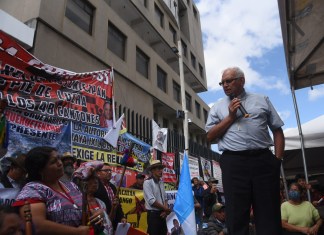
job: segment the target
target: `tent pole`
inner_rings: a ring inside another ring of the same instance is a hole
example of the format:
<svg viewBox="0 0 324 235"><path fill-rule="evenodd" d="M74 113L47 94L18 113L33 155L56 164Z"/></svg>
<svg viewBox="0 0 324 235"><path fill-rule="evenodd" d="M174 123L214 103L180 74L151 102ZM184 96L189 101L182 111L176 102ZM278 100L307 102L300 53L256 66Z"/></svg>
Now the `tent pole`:
<svg viewBox="0 0 324 235"><path fill-rule="evenodd" d="M300 139L301 145L302 155L304 171L306 183L307 184L309 183L308 178L308 174L306 160L305 156L304 141L300 120L298 108L296 100L294 85L291 85L291 90L294 106L297 123ZM306 186L307 192L308 201L311 201L310 194L310 192L308 188Z"/></svg>
<svg viewBox="0 0 324 235"><path fill-rule="evenodd" d="M289 200L288 195L288 190L287 183L284 171L282 164L281 163L280 172L281 170L281 175L283 182L285 193L285 197L287 201Z"/></svg>

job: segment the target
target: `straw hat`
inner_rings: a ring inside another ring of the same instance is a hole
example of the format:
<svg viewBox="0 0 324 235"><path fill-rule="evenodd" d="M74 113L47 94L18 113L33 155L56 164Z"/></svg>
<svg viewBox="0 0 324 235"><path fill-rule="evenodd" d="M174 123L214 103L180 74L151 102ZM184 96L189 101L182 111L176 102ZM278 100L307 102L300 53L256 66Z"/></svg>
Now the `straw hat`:
<svg viewBox="0 0 324 235"><path fill-rule="evenodd" d="M160 160L153 160L148 168L149 171L152 171L150 170L160 167L158 168L162 167L160 168L165 168L165 167L161 162Z"/></svg>
<svg viewBox="0 0 324 235"><path fill-rule="evenodd" d="M62 162L63 161L68 158L72 159L74 163L76 161L75 157L70 153L72 152L65 152L61 158Z"/></svg>

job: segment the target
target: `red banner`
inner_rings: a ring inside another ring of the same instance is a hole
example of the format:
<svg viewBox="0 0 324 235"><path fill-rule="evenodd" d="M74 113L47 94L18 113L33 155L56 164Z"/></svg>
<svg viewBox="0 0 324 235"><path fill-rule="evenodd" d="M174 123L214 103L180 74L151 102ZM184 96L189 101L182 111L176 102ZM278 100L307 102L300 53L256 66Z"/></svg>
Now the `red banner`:
<svg viewBox="0 0 324 235"><path fill-rule="evenodd" d="M163 170L163 181L167 183L174 183L177 181L176 176L176 174L173 168L175 155L174 153L162 153L162 163L165 167L166 166Z"/></svg>

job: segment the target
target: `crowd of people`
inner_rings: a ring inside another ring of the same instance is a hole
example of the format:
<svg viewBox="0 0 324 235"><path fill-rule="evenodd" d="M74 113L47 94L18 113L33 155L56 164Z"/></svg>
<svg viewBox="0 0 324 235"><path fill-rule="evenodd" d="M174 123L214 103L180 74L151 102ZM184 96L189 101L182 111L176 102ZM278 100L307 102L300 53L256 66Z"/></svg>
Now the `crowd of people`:
<svg viewBox="0 0 324 235"><path fill-rule="evenodd" d="M193 177L192 185L198 235L247 235L251 234L272 235L297 235L304 234L313 235L322 234L321 229L323 215L319 207L323 204L323 194L306 183L304 176L297 175L286 195L280 180L280 169L284 151L285 141L282 128L283 122L267 96L246 92L244 88L245 76L242 70L236 66L224 70L220 84L226 96L215 103L209 112L206 128L208 142L218 142L218 147L222 154L220 158L224 196L219 192L217 186L218 180L210 176L206 184L201 178ZM32 148L27 154L6 158L11 163L9 168L1 177L0 188L12 188L20 190L12 208L0 207L0 234L22 234L17 213L24 219L26 202L30 207L32 218L32 234L103 234L112 235L120 222L124 225L127 221L118 197L118 188L111 182L112 172L110 166L101 162L76 163L71 153L66 153L61 157L57 149L45 146ZM136 175L136 181L130 188L142 189L144 193L144 201L139 201L138 222L142 211L147 211L147 231L149 235L183 235L183 230L178 220L173 220L173 228L168 232L166 218L173 211L169 207L162 176L164 165L158 160L153 160L148 168L150 175L145 181L146 176L141 174ZM111 114L110 103L105 105L105 119L102 125L109 125ZM274 146L274 153L269 149Z"/></svg>
<svg viewBox="0 0 324 235"><path fill-rule="evenodd" d="M15 225L17 224L18 212L22 220L24 217L24 206L26 202L30 204L30 209L32 217L33 231L34 234L102 234L112 235L118 223L125 223L126 219L123 212L116 193L116 187L109 182L111 178L111 170L109 166L102 163L92 164L88 165L84 163L75 171L75 159L70 153L66 153L61 157L56 149L52 147L35 147L28 152L17 157L7 158L11 163L8 171L1 176L0 188L16 188L20 190L15 201L11 206L16 211L5 208L1 208L0 217L9 216L14 217L10 214L16 213ZM86 177L78 178L77 171L84 171L83 167L93 169ZM10 231L18 231L22 232L20 225L19 228L13 227ZM1 231L7 229L5 224L0 225ZM12 232L13 233L0 233L1 234L21 234Z"/></svg>
<svg viewBox="0 0 324 235"><path fill-rule="evenodd" d="M0 211L0 231L14 231L10 233L2 232L1 234L23 234L21 224L25 211L24 206L27 201L30 205L33 225L32 230L34 234L104 234L113 235L118 223L126 223L127 221L118 198L116 186L110 182L113 173L110 166L101 162L91 162L83 163L76 169L76 159L69 152L59 156L57 149L50 147L37 147L32 149L26 154L8 158L10 165L6 173L1 175L0 188L15 188L20 190L11 208L1 206ZM281 214L281 224L284 235L313 234L320 234L323 216L316 207L324 205L320 201L324 194L313 189L311 185L307 184L303 175L298 174L290 185L287 196L282 187ZM137 173L135 183L128 188L143 190L145 198L140 202L143 208L142 212L147 212L148 234L165 235L184 235L182 228L178 220L174 219L172 229L168 231L166 219L172 210L168 207L166 192L162 178L164 165L158 160L153 160L148 168L151 176L146 179L145 174ZM210 177L206 182L200 177L193 177L191 181L195 204L195 213L198 235L214 235L237 234L229 231L226 218L226 208L228 204L226 196L218 191L216 178ZM249 234L255 234L255 215L253 205L249 210ZM80 179L77 174L84 171L83 167L88 166L92 169L91 173ZM86 223L83 222L84 216L84 207L83 192L86 196ZM310 190L311 202L307 201L307 190Z"/></svg>

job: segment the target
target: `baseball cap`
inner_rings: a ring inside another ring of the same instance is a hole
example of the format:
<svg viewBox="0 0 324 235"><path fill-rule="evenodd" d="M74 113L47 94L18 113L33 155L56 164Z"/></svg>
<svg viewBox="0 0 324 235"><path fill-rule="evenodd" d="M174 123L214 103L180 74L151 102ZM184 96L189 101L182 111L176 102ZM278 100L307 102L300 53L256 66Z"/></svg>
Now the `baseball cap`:
<svg viewBox="0 0 324 235"><path fill-rule="evenodd" d="M146 175L139 173L136 175L136 179L138 179L143 178L144 180L145 176Z"/></svg>
<svg viewBox="0 0 324 235"><path fill-rule="evenodd" d="M212 177L211 176L208 180L208 182L218 183L218 180L216 178Z"/></svg>
<svg viewBox="0 0 324 235"><path fill-rule="evenodd" d="M226 207L222 204L220 203L215 203L212 208L212 212L218 212L222 209Z"/></svg>

